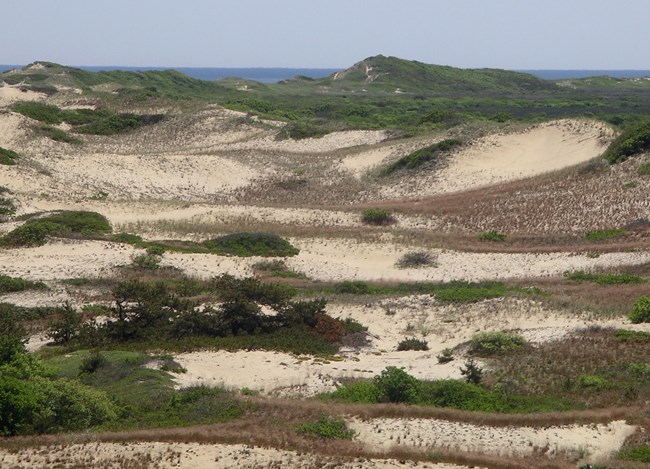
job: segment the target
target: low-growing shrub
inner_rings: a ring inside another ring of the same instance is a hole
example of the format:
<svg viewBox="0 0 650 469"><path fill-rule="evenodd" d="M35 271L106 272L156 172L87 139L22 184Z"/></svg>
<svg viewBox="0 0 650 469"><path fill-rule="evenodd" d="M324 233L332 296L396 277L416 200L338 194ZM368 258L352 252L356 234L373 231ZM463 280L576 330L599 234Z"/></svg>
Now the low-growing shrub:
<svg viewBox="0 0 650 469"><path fill-rule="evenodd" d="M75 236L90 237L103 235L111 231L111 227L107 219L99 213L86 211L62 211L43 216L30 218L22 225L8 233L0 239L0 245L9 247L36 246L45 244L48 236Z"/></svg>
<svg viewBox="0 0 650 469"><path fill-rule="evenodd" d="M632 311L629 316L630 321L635 324L644 323L650 322L650 296L640 296L635 303Z"/></svg>
<svg viewBox="0 0 650 469"><path fill-rule="evenodd" d="M399 342L397 347L397 351L424 351L429 350L427 341L414 338L406 338Z"/></svg>
<svg viewBox="0 0 650 469"><path fill-rule="evenodd" d="M650 120L645 120L633 126L626 130L617 138L613 141L602 156L611 164L619 163L630 157L650 149Z"/></svg>
<svg viewBox="0 0 650 469"><path fill-rule="evenodd" d="M301 424L296 427L296 431L299 433L320 438L333 439L352 439L355 434L354 430L349 429L346 420L333 418L324 415L314 422L308 422Z"/></svg>
<svg viewBox="0 0 650 469"><path fill-rule="evenodd" d="M505 296L508 290L506 286L499 282L484 282L476 283L461 281L454 281L434 287L435 300L446 303L475 303L486 299L497 298Z"/></svg>
<svg viewBox="0 0 650 469"><path fill-rule="evenodd" d="M436 265L436 257L429 253L425 251L414 251L405 253L396 263L397 268L412 268L431 267Z"/></svg>
<svg viewBox="0 0 650 469"><path fill-rule="evenodd" d="M161 256L152 254L145 253L145 254L134 255L132 258L132 262L133 266L139 269L148 270L152 271L158 269L162 260Z"/></svg>
<svg viewBox="0 0 650 469"><path fill-rule="evenodd" d="M436 356L438 363L443 364L448 363L454 360L453 352L450 348L446 348L442 350L440 354Z"/></svg>
<svg viewBox="0 0 650 469"><path fill-rule="evenodd" d="M594 390L601 390L605 389L608 383L606 379L600 376L592 375L581 374L578 378L578 382L580 386L586 388L590 388Z"/></svg>
<svg viewBox="0 0 650 469"><path fill-rule="evenodd" d="M498 232L499 231L494 230L490 230L482 233L479 236L479 240L481 241L502 242L506 240L507 236L506 234Z"/></svg>
<svg viewBox="0 0 650 469"><path fill-rule="evenodd" d="M619 451L617 457L623 460L637 461L639 462L650 463L650 445L644 444L645 445L632 446Z"/></svg>
<svg viewBox="0 0 650 469"><path fill-rule="evenodd" d="M9 198L3 196L1 195L10 191L4 186L0 186L0 221L2 221L4 217L14 215L16 211L16 207L13 201Z"/></svg>
<svg viewBox="0 0 650 469"><path fill-rule="evenodd" d="M36 102L18 102L13 105L13 110L27 117L49 124L57 125L63 122L61 111L57 106Z"/></svg>
<svg viewBox="0 0 650 469"><path fill-rule="evenodd" d="M596 230L587 232L585 235L585 238L592 241L596 241L615 238L621 236L625 234L625 228L611 228L613 229Z"/></svg>
<svg viewBox="0 0 650 469"><path fill-rule="evenodd" d="M38 128L42 134L48 137L52 140L59 142L73 144L81 144L84 142L80 139L72 136L68 134L64 131L60 129L50 126L42 126Z"/></svg>
<svg viewBox="0 0 650 469"><path fill-rule="evenodd" d="M384 225L388 225L394 223L396 220L392 215L389 210L380 208L370 208L364 210L361 215L361 221L366 224L383 226Z"/></svg>
<svg viewBox="0 0 650 469"><path fill-rule="evenodd" d="M27 290L38 290L47 289L47 286L42 282L35 282L31 281L18 277L12 277L5 275L0 275L0 294L24 291Z"/></svg>
<svg viewBox="0 0 650 469"><path fill-rule="evenodd" d="M522 347L526 342L519 334L495 331L477 333L470 342L470 353L475 355L484 356L502 353Z"/></svg>
<svg viewBox="0 0 650 469"><path fill-rule="evenodd" d="M0 165L16 165L19 158L19 154L14 151L10 150L0 147Z"/></svg>
<svg viewBox="0 0 650 469"><path fill-rule="evenodd" d="M600 284L606 285L635 284L644 283L645 279L637 275L626 273L602 274L598 274L582 271L575 271L571 272L565 272L564 277L568 280L577 282L588 281Z"/></svg>
<svg viewBox="0 0 650 469"><path fill-rule="evenodd" d="M275 257L284 257L297 255L300 251L293 246L286 240L275 234L262 232L243 232L226 235L201 243L212 252L218 254L239 256L242 257L254 256Z"/></svg>
<svg viewBox="0 0 650 469"><path fill-rule="evenodd" d="M334 289L336 293L343 294L352 294L361 295L370 294L372 290L371 286L367 283L363 281L358 280L356 281L346 281L340 282L334 285Z"/></svg>

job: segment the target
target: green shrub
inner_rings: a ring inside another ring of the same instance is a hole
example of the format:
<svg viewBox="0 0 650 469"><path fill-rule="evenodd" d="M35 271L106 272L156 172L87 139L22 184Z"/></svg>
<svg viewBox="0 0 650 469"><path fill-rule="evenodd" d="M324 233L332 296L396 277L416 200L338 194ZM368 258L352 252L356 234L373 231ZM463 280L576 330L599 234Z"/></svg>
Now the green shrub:
<svg viewBox="0 0 650 469"><path fill-rule="evenodd" d="M344 402L353 403L365 403L367 404L380 402L380 393L373 381L365 380L360 380L358 381L350 382L330 393L323 395L322 398L327 399L331 399Z"/></svg>
<svg viewBox="0 0 650 469"><path fill-rule="evenodd" d="M13 105L13 110L25 116L48 124L57 125L63 122L61 111L57 106L36 102L18 102Z"/></svg>
<svg viewBox="0 0 650 469"><path fill-rule="evenodd" d="M648 463L650 460L650 445L646 444L645 445L631 446L633 447L626 448L620 451L617 456L621 459Z"/></svg>
<svg viewBox="0 0 650 469"><path fill-rule="evenodd" d="M436 265L436 258L428 252L424 251L414 251L412 252L407 252L397 261L396 266L399 268L416 268L434 266Z"/></svg>
<svg viewBox="0 0 650 469"><path fill-rule="evenodd" d="M507 287L503 284L499 282L484 282L476 283L461 281L455 281L434 287L435 299L441 302L448 303L472 303L481 301L486 299L497 298L505 296L507 292Z"/></svg>
<svg viewBox="0 0 650 469"><path fill-rule="evenodd" d="M405 169L409 170L417 168L428 162L437 160L439 156L450 151L450 150L463 144L462 140L452 139L447 139L424 148L417 150L387 166L379 173L383 176L388 176L399 170Z"/></svg>
<svg viewBox="0 0 650 469"><path fill-rule="evenodd" d="M349 429L346 420L333 418L324 415L314 422L308 422L301 424L296 427L296 432L303 434L328 439L344 439L351 440L355 434L354 430Z"/></svg>
<svg viewBox="0 0 650 469"><path fill-rule="evenodd" d="M340 282L334 285L334 289L336 293L343 294L350 294L361 295L370 294L372 290L369 284L363 281L358 280L356 281L346 281Z"/></svg>
<svg viewBox="0 0 650 469"><path fill-rule="evenodd" d="M502 242L506 240L507 236L506 234L498 232L495 230L492 230L481 233L479 236L479 240L481 241Z"/></svg>
<svg viewBox="0 0 650 469"><path fill-rule="evenodd" d="M594 389L595 390L602 390L606 388L608 384L607 380L601 376L581 374L578 379L578 382L581 387Z"/></svg>
<svg viewBox="0 0 650 469"><path fill-rule="evenodd" d="M145 254L134 255L132 258L132 263L134 267L145 270L149 270L153 271L159 268L161 260L161 256L149 254L145 253Z"/></svg>
<svg viewBox="0 0 650 469"><path fill-rule="evenodd" d="M149 245L146 249L146 254L149 255L162 256L166 251L165 247L161 245L153 244L154 245Z"/></svg>
<svg viewBox="0 0 650 469"><path fill-rule="evenodd" d="M417 379L404 371L396 367L389 366L374 378L373 382L377 389L381 401L385 401L395 403L416 403L418 399L418 395L419 383Z"/></svg>
<svg viewBox="0 0 650 469"><path fill-rule="evenodd" d="M424 351L429 350L427 341L413 338L407 338L400 341L397 347L397 351Z"/></svg>
<svg viewBox="0 0 650 469"><path fill-rule="evenodd" d="M111 231L111 227L107 219L99 213L86 211L60 211L37 218L30 218L22 225L0 238L0 245L9 247L36 246L45 244L48 236L77 236L90 237L103 235Z"/></svg>
<svg viewBox="0 0 650 469"><path fill-rule="evenodd" d="M628 315L631 322L635 324L644 323L650 322L650 296L640 296L635 303L632 312Z"/></svg>
<svg viewBox="0 0 650 469"><path fill-rule="evenodd" d="M626 273L604 274L596 274L583 271L576 271L572 272L565 272L564 276L567 280L579 282L586 281L594 282L599 284L608 285L631 284L637 284L646 282L643 278L633 274Z"/></svg>
<svg viewBox="0 0 650 469"><path fill-rule="evenodd" d="M387 209L375 208L371 208L363 210L361 217L361 221L366 224L375 225L380 225L380 226L392 224L396 221L392 214Z"/></svg>
<svg viewBox="0 0 650 469"><path fill-rule="evenodd" d="M138 235L127 233L118 233L113 235L111 239L116 242L125 243L129 244L136 245L143 243L142 237Z"/></svg>
<svg viewBox="0 0 650 469"><path fill-rule="evenodd" d="M252 268L258 271L265 272L270 276L286 278L307 278L304 274L289 269L284 260L280 259L273 259L275 260L261 261L253 264Z"/></svg>
<svg viewBox="0 0 650 469"><path fill-rule="evenodd" d="M56 344L64 344L69 342L79 334L82 323L82 316L73 309L70 304L65 304L64 306L58 309L58 318L50 324L50 331L48 335Z"/></svg>
<svg viewBox="0 0 650 469"><path fill-rule="evenodd" d="M2 221L3 217L8 216L14 215L16 211L16 207L13 201L6 197L1 195L10 191L4 186L0 186L0 221Z"/></svg>
<svg viewBox="0 0 650 469"><path fill-rule="evenodd" d="M502 353L522 347L526 342L519 334L495 331L477 333L470 342L470 353L475 355L484 356Z"/></svg>
<svg viewBox="0 0 650 469"><path fill-rule="evenodd" d="M625 160L630 157L650 149L650 120L645 120L624 131L619 137L614 140L602 156L611 164L618 163Z"/></svg>
<svg viewBox="0 0 650 469"><path fill-rule="evenodd" d="M97 351L95 351L83 359L80 365L79 372L81 374L91 374L96 372L100 368L108 364L108 360L105 355Z"/></svg>
<svg viewBox="0 0 650 469"><path fill-rule="evenodd" d="M350 334L363 333L368 331L368 327L363 325L356 320L351 318L347 318L341 321L345 335Z"/></svg>
<svg viewBox="0 0 650 469"><path fill-rule="evenodd" d="M19 158L19 154L14 151L10 150L0 147L0 165L16 165Z"/></svg>
<svg viewBox="0 0 650 469"><path fill-rule="evenodd" d="M136 129L145 125L145 119L141 116L130 114L122 114L120 115L112 115L104 119L92 123L77 127L75 130L80 133L96 135L114 135L130 131Z"/></svg>
<svg viewBox="0 0 650 469"><path fill-rule="evenodd" d="M83 142L81 139L71 136L62 130L51 126L42 126L38 128L44 135L55 141L64 143L75 144L82 144Z"/></svg>
<svg viewBox="0 0 650 469"><path fill-rule="evenodd" d="M471 358L464 363L464 367L459 367L461 374L465 377L468 382L475 385L479 385L482 379L484 373L482 368L478 366L474 360Z"/></svg>
<svg viewBox="0 0 650 469"><path fill-rule="evenodd" d="M585 233L585 238L589 240L595 241L614 238L619 237L625 234L625 229L621 228L611 228L613 229L596 230Z"/></svg>
<svg viewBox="0 0 650 469"><path fill-rule="evenodd" d="M233 255L242 257L257 256L271 257L276 256L280 257L293 256L298 254L299 250L291 245L288 241L275 234L260 232L242 232L222 236L202 243L206 247L213 253L225 255Z"/></svg>
<svg viewBox="0 0 650 469"><path fill-rule="evenodd" d="M630 341L635 342L646 342L650 341L650 332L638 331L628 330L624 329L620 329L616 331L616 338L621 341L624 342Z"/></svg>
<svg viewBox="0 0 650 469"><path fill-rule="evenodd" d="M440 354L436 356L437 359L440 364L448 363L454 360L453 352L450 348L446 348L442 350Z"/></svg>
<svg viewBox="0 0 650 469"><path fill-rule="evenodd" d="M28 290L40 290L47 289L47 286L42 282L35 282L31 281L18 277L12 277L5 275L0 275L0 294L7 293L23 291Z"/></svg>

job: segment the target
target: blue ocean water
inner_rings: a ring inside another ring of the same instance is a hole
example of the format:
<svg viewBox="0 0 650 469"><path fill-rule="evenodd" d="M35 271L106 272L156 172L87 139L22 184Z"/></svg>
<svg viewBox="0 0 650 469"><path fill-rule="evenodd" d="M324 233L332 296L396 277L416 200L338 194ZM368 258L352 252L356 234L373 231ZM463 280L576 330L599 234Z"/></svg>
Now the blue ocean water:
<svg viewBox="0 0 650 469"><path fill-rule="evenodd" d="M215 68L207 67L203 68L193 67L132 67L110 66L77 66L79 68L90 71L99 71L122 70L131 71L164 70L172 68L194 78L206 80L216 80L229 77L235 77L253 80L266 83L273 83L292 78L299 75L314 78L320 78L328 76L340 70L329 68ZM533 74L543 79L552 80L583 78L593 76L607 76L619 78L650 77L650 70L559 70L541 69L539 70L516 70L521 72ZM0 65L0 72L21 67L21 65Z"/></svg>

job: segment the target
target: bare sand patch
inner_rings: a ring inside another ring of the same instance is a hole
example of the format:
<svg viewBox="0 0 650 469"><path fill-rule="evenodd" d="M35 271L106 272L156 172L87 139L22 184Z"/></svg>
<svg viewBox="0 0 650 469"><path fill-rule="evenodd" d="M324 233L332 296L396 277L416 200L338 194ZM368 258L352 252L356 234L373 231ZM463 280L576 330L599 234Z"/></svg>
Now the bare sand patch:
<svg viewBox="0 0 650 469"><path fill-rule="evenodd" d="M29 90L22 90L19 85L12 85L4 84L4 86L0 86L0 107L6 106L18 101L36 101L46 99L46 94L36 92Z"/></svg>
<svg viewBox="0 0 650 469"><path fill-rule="evenodd" d="M597 461L610 456L620 448L626 439L634 433L637 428L622 421L613 421L608 424L576 425L568 425L539 428L517 427L493 427L430 419L402 419L383 418L366 421L353 420L350 425L358 434L357 438L374 451L380 452L389 448L404 447L417 447L423 450L442 449L476 452L508 456L517 456L530 455L539 450L547 457L570 456L585 462Z"/></svg>
<svg viewBox="0 0 650 469"><path fill-rule="evenodd" d="M356 130L354 131L345 131L333 132L319 138L309 138L298 140L289 139L283 140L277 140L275 135L267 135L263 137L235 143L226 147L231 150L250 150L281 151L291 153L326 153L341 149L364 145L369 145L376 144L384 140L388 134L384 131L376 131Z"/></svg>
<svg viewBox="0 0 650 469"><path fill-rule="evenodd" d="M9 149L15 150L13 147L19 137L23 134L22 127L25 120L21 115L11 112L13 113L0 113L0 145ZM0 88L1 91L4 88Z"/></svg>
<svg viewBox="0 0 650 469"><path fill-rule="evenodd" d="M53 280L84 277L103 277L111 275L111 270L118 265L130 264L132 255L135 251L132 246L123 244L99 241L61 240L54 240L43 246L31 248L7 249L0 249L0 263L3 274L33 280Z"/></svg>
<svg viewBox="0 0 650 469"><path fill-rule="evenodd" d="M55 467L138 467L212 469L216 467L250 469L265 467L310 468L327 466L343 468L379 468L404 467L404 462L391 459L379 459L357 458L351 461L332 457L238 444L234 445L216 444L146 442L142 443L111 443L91 442L93 443L49 446L22 449L16 452L9 452L0 449L0 466L14 468ZM409 462L407 467L439 469L462 469L466 467L447 464Z"/></svg>
<svg viewBox="0 0 650 469"><path fill-rule="evenodd" d="M382 190L382 195L386 197L403 197L455 192L533 176L575 165L589 160L601 154L613 136L612 130L606 125L596 121L560 120L537 125L518 133L495 134L475 140L469 146L451 154L442 167L428 172L420 172L414 176Z"/></svg>

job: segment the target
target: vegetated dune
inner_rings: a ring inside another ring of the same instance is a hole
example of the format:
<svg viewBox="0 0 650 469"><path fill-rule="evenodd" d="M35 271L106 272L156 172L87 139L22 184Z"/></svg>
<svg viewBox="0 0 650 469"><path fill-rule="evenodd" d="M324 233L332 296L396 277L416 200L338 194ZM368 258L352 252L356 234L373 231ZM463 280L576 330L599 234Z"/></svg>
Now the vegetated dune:
<svg viewBox="0 0 650 469"><path fill-rule="evenodd" d="M466 147L451 153L437 170L429 171L421 171L382 190L382 196L387 198L410 197L462 191L528 177L560 169L587 161L601 154L613 137L613 131L603 123L584 120L560 120L537 125L516 133L490 135L473 141Z"/></svg>

